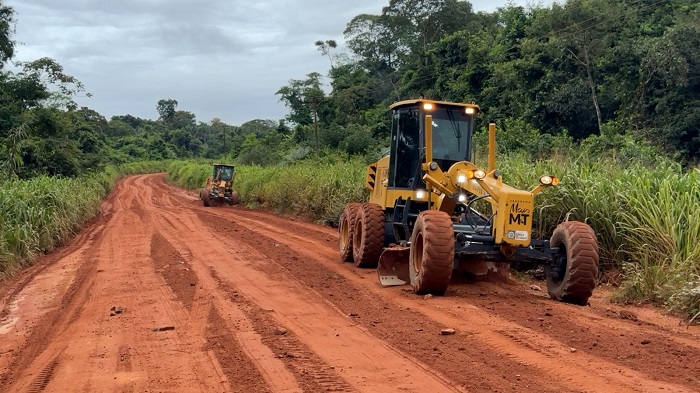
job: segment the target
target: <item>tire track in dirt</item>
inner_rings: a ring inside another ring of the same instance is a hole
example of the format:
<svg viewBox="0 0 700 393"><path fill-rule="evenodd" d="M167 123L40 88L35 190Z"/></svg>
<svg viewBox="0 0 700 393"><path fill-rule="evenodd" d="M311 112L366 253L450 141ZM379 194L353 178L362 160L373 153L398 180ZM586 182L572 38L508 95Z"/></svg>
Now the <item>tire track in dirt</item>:
<svg viewBox="0 0 700 393"><path fill-rule="evenodd" d="M56 311L47 313L32 329L26 345L15 343L19 357L5 371L2 391L23 392L38 387L46 391L82 391L86 392L159 390L164 386L174 386L177 391L220 391L221 378L209 378L217 372L209 353L192 348L192 341L186 335L186 323L181 327L182 331L152 332L150 328L175 320L183 321L187 313L156 273L149 258L150 242L149 223L143 221L143 212L124 210L138 200L132 196L140 191L140 178L127 179L127 187L122 182L119 189L126 193L126 203L114 203L115 210L100 236L78 259L80 266L74 274L71 286L64 293L58 294ZM109 316L110 309L115 303L124 306L121 314ZM122 366L124 353L128 354L129 367ZM31 283L38 285L43 282L37 276ZM204 334L203 326L194 333ZM69 252L65 258L74 257ZM186 336L184 341L179 334Z"/></svg>
<svg viewBox="0 0 700 393"><path fill-rule="evenodd" d="M182 245L182 233L191 231L190 227L175 224L182 221L178 216L171 217L164 213L171 208L164 200L153 213L159 223L158 227L163 229L162 235L172 250L163 253L177 254L178 259L189 260L192 268L190 281L196 279L201 292L209 294L214 305L210 317L217 326L209 329L207 347L210 352L215 353L222 365L223 370L231 381L237 381L233 388L242 391L251 391L296 392L302 392L294 375L286 370L285 366L262 341L262 337L256 332L251 321L236 300L237 291L230 291L233 295L225 296L221 283L207 264L196 261L191 247L198 248L207 243L198 242L190 245ZM236 339L224 341L227 347L222 348L220 336L228 337L232 336ZM254 367L256 374L247 369L248 365L244 362L246 358ZM252 390L247 390L247 385L256 384ZM237 342L237 344L231 352L230 345ZM240 348L241 353L236 353L235 347ZM216 335L212 329L222 332ZM215 255L213 259L222 259ZM267 383L266 388L262 382ZM175 249L175 244L179 249Z"/></svg>
<svg viewBox="0 0 700 393"><path fill-rule="evenodd" d="M151 254L158 271L178 299L190 310L186 330L187 334L185 338L190 344L204 349L209 360L213 366L212 370L216 372L216 377L221 383L220 389L227 392L236 391L268 391L255 367L247 361L246 356L239 346L235 345L237 340L227 340L232 335L213 306L213 297L208 289L201 285L190 263L173 246L161 233L154 233L151 245ZM232 390L230 380L236 380L236 387ZM220 364L219 359L223 359L228 362L224 365ZM225 351L221 343L224 337L226 345ZM212 350L220 356L211 357ZM232 360L237 363L235 367L231 364Z"/></svg>
<svg viewBox="0 0 700 393"><path fill-rule="evenodd" d="M43 391L47 386L59 362L55 360L49 363L35 378L30 385L28 391L30 393L37 393Z"/></svg>
<svg viewBox="0 0 700 393"><path fill-rule="evenodd" d="M533 330L523 329L517 324L510 324L511 329L497 331L496 334L488 333L486 342L496 346L513 358L519 361L539 368L543 368L549 372L557 372L565 376L572 373L559 364L558 356L567 356L567 351L570 347L558 341L559 337L555 338L547 336L533 338ZM671 373L659 372L654 364L640 365L633 362L622 362L624 368L616 365L621 360L612 357L611 361L599 360L599 357L577 354L582 362L599 365L588 368L589 372L573 372L579 376L575 379L585 380L588 386L595 382L600 387L606 386L612 380L616 380L631 390L638 390L638 381L643 380L651 386L663 387L668 382L683 385L695 381L683 376L679 377ZM233 214L224 214L230 219L245 223L246 226L260 229L264 228L269 235L274 235L274 239L282 239L282 235L290 238L289 244L298 246L304 242L328 249L332 247L322 244L328 240L320 241L313 238L305 242L302 234L298 231L293 235L270 224L271 221L276 223L275 219L266 218L265 222L243 218L240 210L233 218ZM557 348L554 352L557 356L548 360L551 354L542 350L526 351L519 350L508 341L514 341L518 343L527 343L526 348L541 348L543 344L551 348ZM661 380L659 381L650 380L641 373L633 371L636 367L647 373ZM480 326L477 330L473 327L466 331L479 332L482 327L486 331L492 330L491 324ZM601 373L598 367L604 370L618 370L622 376L611 373ZM306 255L321 260L325 259L320 254L307 252ZM489 313L485 315L478 315L474 320L487 320ZM687 365L687 359L693 358L685 355L686 365L680 367L693 369L695 367ZM535 357L534 364L531 351L543 355ZM687 352L687 348L680 346L680 352ZM555 303L559 307L572 307L572 306ZM514 329L523 333L509 333ZM679 392L685 388L674 386ZM503 324L502 319L493 325ZM572 387L579 386L576 382L572 382ZM601 374L601 378L596 379L596 374ZM678 366L668 368L678 370ZM302 250L309 250L305 246ZM409 302L406 307L411 307ZM469 310L472 315L474 310ZM470 315L470 319L475 317ZM509 340L504 341L504 337Z"/></svg>
<svg viewBox="0 0 700 393"><path fill-rule="evenodd" d="M210 278L203 279L203 281L213 280L209 287L216 287L214 291L219 298L217 304L222 313L236 315L235 330L236 336L247 349L250 357L255 360L265 379L275 392L354 391L340 377L323 370L331 368L295 337L293 333L278 334L276 330L281 328L279 322L266 314L274 312L273 308L262 308L242 295L234 284L226 282L220 278L214 265L208 264L202 267L210 272ZM170 233L178 233L177 224L181 220L164 216L164 220L174 227ZM184 249L183 254L192 254L188 244L180 239L179 243ZM212 252L220 258L199 258L204 260L219 259L224 255L219 252ZM186 226L190 228L195 227L195 222L187 221ZM228 293L227 298L220 298L220 292ZM204 270L197 273L201 278L206 274ZM240 261L247 264L244 256ZM194 230L201 234L201 230ZM206 236L213 237L212 233Z"/></svg>
<svg viewBox="0 0 700 393"><path fill-rule="evenodd" d="M440 336L440 328L453 327L412 311L414 306L410 301L397 305L395 296L379 296L366 288L364 281L359 287L353 280L367 281L365 277L359 276L349 277L327 269L303 252L311 249L320 252L318 247L309 246L297 241L295 248L290 248L278 233L272 241L263 231L252 230L247 226L242 227L232 222L214 224L212 219L204 219L236 241L243 241L264 251L266 255L284 266L286 274L294 276L338 307L347 315L353 315L354 322L381 339L426 364L426 368L437 369L448 378L468 390L497 392L512 391L560 392L560 387L552 388L542 387L540 381L546 379L548 374L503 354L493 353L493 348L461 334L453 336ZM577 386L571 384L566 391L578 391ZM258 223L260 228L264 228L264 223ZM199 214L208 216L208 211Z"/></svg>
<svg viewBox="0 0 700 393"><path fill-rule="evenodd" d="M334 374L334 368L326 364L305 345L301 342L297 336L284 327L279 325L276 320L267 314L276 311L272 309L262 309L218 277L216 271L212 269L212 276L219 284L219 289L227 293L232 301L237 305L250 323L250 327L259 338L261 344L266 346L271 351L268 355L278 359L290 372L298 382L299 388L293 391L315 392L320 391L354 392L355 390L344 381Z"/></svg>
<svg viewBox="0 0 700 393"><path fill-rule="evenodd" d="M357 330L356 324L349 321L312 292L307 290L288 277L264 275L259 270L261 265L271 265L270 261L251 247L222 239L217 233L209 231L195 216L184 222L178 222L178 217L169 217L169 221L175 228L169 232L183 234L178 243L189 247L196 260L210 263L220 277L238 290L259 307L274 309L272 315L278 323L296 334L309 349L323 359L329 369L343 370L343 378L356 388L383 391L399 388L412 390L437 389L442 386L447 392L455 389L433 372L375 339L362 330ZM207 250L194 250L192 245L203 243L212 238L216 239ZM224 256L228 263L217 263ZM380 370L375 369L379 363L384 365ZM190 232L184 235L184 228L188 228ZM361 348L374 348L371 352ZM410 374L423 376L410 378ZM413 370L403 375L404 370Z"/></svg>
<svg viewBox="0 0 700 393"><path fill-rule="evenodd" d="M177 285L185 281L191 281L190 270L187 263L172 252L172 248L158 232L154 232L150 244L150 257L156 266L169 263L173 266L166 265L162 268L171 274L161 271L159 280L146 281L140 289L151 288L157 288L159 299L175 299L180 300L161 303L159 309L166 312L166 317L159 323L154 324L155 328L162 330L172 328L172 330L162 334L166 337L162 341L163 349L155 348L154 352L161 355L168 352L168 348L175 348L183 354L189 354L192 375L185 374L184 378L198 381L197 391L230 391L227 386L222 384L223 376L218 374L218 368L212 364L211 360L203 349L205 342L205 331L211 306L209 298L200 293L187 293L184 297L181 291L176 291ZM171 260L167 259L173 256L176 257Z"/></svg>

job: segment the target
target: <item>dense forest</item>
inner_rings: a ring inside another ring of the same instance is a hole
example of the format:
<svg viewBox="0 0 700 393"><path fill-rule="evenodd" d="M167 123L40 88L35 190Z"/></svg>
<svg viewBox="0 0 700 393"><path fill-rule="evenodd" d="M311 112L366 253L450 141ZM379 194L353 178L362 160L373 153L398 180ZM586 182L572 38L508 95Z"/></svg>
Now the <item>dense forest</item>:
<svg viewBox="0 0 700 393"><path fill-rule="evenodd" d="M476 103L482 107L480 122L497 122L503 130L505 147L511 149L524 148L534 153L546 153L555 140L587 141L595 149L615 148L637 142L640 149L649 144L684 162L697 162L700 156L700 8L694 0L572 0L546 8L504 7L493 13L474 13L469 2L452 0L391 0L379 15L358 15L349 22L344 32L351 53L332 55L336 44L332 40L316 42L318 49L331 60L330 81L332 92L326 96L321 89L321 75L312 72L304 80L294 80L277 92L290 109L288 118L300 140L307 134L316 114L324 132L321 143L345 148L352 153L365 148L362 131L369 132L373 138L385 138L389 128L386 106L393 101L418 97Z"/></svg>
<svg viewBox="0 0 700 393"><path fill-rule="evenodd" d="M417 97L478 103L481 107L480 125L494 121L500 126L500 149L522 149L536 156L546 156L556 148L568 148L581 141L594 154L624 149L626 156L654 156L660 152L691 166L700 160L700 8L695 0L572 0L549 7L524 8L510 5L491 13L473 11L470 2L451 0L391 0L379 15L362 14L349 21L344 31L348 51L341 52L333 39L315 42L319 55L328 57L330 68L327 77L312 70L303 79L292 79L277 91L278 98L289 108L289 115L279 120L254 119L242 125L228 125L216 118L206 123L197 120L194 113L179 109L177 99L165 98L154 104L158 120L143 119L126 114L108 119L90 108L76 106L74 96L87 93L85 87L50 57L17 64L20 71L7 70L16 45L12 37L16 20L14 10L0 2L0 153L3 175L22 178L44 175L74 176L112 164L138 160L203 157L266 165L312 157L315 150L325 157L343 153L374 156L385 145L390 121L386 107L396 100Z"/></svg>

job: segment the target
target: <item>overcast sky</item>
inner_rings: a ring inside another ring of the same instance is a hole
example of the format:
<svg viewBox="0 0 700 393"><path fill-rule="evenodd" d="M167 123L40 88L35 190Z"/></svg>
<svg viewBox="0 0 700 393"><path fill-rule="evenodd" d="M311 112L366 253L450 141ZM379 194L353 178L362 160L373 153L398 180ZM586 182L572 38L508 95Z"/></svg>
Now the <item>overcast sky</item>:
<svg viewBox="0 0 700 393"><path fill-rule="evenodd" d="M302 79L310 72L328 73L329 63L312 44L317 40L335 39L341 44L346 24L355 16L362 13L379 14L390 0L52 0L5 0L17 13L16 39L19 43L15 60L25 61L47 56L56 60L64 67L64 71L80 80L94 97L78 97L78 103L96 110L106 117L127 114L150 119L157 119L156 105L159 99L172 98L179 102L178 109L193 112L199 121L208 122L215 116L230 124L239 124L252 119L280 119L288 112L274 93L291 79ZM509 0L473 0L475 11L491 11L506 4ZM526 0L513 0L517 4L533 3Z"/></svg>

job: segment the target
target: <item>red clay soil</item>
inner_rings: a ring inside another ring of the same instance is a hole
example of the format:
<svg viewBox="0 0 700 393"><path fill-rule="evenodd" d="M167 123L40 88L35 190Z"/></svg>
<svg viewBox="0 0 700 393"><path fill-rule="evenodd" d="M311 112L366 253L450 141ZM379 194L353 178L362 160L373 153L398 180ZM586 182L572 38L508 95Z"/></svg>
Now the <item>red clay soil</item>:
<svg viewBox="0 0 700 393"><path fill-rule="evenodd" d="M204 208L195 195L168 185L161 174L124 178L104 205L101 216L87 224L78 236L17 276L0 283L0 392L465 392L700 392L700 331L649 308L624 307L611 303L608 289L597 289L590 306L582 307L554 302L539 288L543 283L504 278L474 281L456 276L444 297L419 297L407 287L382 288L374 271L339 262L336 230L238 207ZM455 335L440 335L442 328L455 328Z"/></svg>

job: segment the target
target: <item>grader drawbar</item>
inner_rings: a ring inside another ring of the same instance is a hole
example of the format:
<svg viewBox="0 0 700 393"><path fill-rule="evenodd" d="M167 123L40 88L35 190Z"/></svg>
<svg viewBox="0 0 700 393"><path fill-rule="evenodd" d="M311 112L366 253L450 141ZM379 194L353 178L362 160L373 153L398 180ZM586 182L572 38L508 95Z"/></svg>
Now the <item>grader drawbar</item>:
<svg viewBox="0 0 700 393"><path fill-rule="evenodd" d="M219 206L225 203L231 205L240 203L237 191L233 190L233 183L235 176L235 168L233 165L221 164L213 164L213 170L211 176L207 178L206 186L200 190L199 196L202 202L205 207L215 206Z"/></svg>
<svg viewBox="0 0 700 393"><path fill-rule="evenodd" d="M368 203L348 203L339 220L339 247L341 259L362 267L376 268L382 285L411 285L416 293L442 295L447 291L453 271L457 269L480 275L506 268L511 263L544 265L549 296L556 300L582 305L587 303L595 287L598 265L598 243L590 226L582 222L570 221L559 224L550 239L532 239L532 224L535 196L546 189L558 185L559 179L549 174L539 177L539 184L530 190L519 190L504 183L502 173L496 167L495 124L489 124L488 166L485 170L472 162L472 138L474 117L479 111L478 105L420 99L397 102L391 106L393 114L390 152L367 168L366 187L371 192Z"/></svg>

